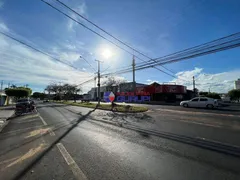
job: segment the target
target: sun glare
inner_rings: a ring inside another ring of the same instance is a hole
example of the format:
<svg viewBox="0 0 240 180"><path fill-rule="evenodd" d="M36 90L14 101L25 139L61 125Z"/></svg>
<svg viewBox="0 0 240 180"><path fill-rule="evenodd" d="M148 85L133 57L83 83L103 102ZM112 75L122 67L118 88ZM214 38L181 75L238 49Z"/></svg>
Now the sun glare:
<svg viewBox="0 0 240 180"><path fill-rule="evenodd" d="M108 59L109 58L113 56L112 50L111 52L109 49L104 49L106 50L103 50L102 54L104 58Z"/></svg>

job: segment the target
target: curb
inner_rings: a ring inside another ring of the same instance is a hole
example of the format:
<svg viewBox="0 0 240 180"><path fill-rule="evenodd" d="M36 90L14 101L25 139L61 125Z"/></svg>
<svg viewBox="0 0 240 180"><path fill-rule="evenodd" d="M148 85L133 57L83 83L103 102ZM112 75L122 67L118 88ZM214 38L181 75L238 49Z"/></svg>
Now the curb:
<svg viewBox="0 0 240 180"><path fill-rule="evenodd" d="M5 126L6 127L8 125L10 118L11 120L14 116L14 110L13 113L7 118L3 119L4 122L2 127L0 127L0 133L1 133Z"/></svg>

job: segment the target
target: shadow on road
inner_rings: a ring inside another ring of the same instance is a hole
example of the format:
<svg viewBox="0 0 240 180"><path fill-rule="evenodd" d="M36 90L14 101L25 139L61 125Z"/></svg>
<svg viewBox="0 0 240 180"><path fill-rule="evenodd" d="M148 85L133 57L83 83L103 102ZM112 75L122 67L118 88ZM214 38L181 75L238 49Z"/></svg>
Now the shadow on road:
<svg viewBox="0 0 240 180"><path fill-rule="evenodd" d="M95 109L92 110L87 113L87 114L82 116L69 128L59 137L46 149L40 154L25 168L21 171L17 173L17 174L13 179L13 180L17 180L22 178L30 169L31 171L31 168L39 162L50 150L58 143L68 134L76 127L77 127L79 123L87 118L91 113L95 111Z"/></svg>
<svg viewBox="0 0 240 180"><path fill-rule="evenodd" d="M139 133L139 135L145 139L144 142L141 138L141 140L136 139L136 137L131 137L127 136L124 132L124 134L119 130L115 128L108 127L108 129L112 129L110 130L121 134L124 136L122 138L130 142L139 144L149 148L158 150L175 155L175 156L185 158L193 161L200 162L206 165L210 165L213 167L221 169L225 171L229 171L235 174L239 174L237 167L236 170L229 168L223 164L217 164L212 162L211 160L202 158L200 154L197 154L199 155L195 157L190 155L191 154L183 153L182 153L178 150L174 148L171 148L167 146L157 145L159 144L152 143L150 139L152 138L153 134L153 133L145 131L143 131L140 129L132 129L123 126L123 128L133 130L138 133ZM98 120L92 120L87 122L99 126L103 128L105 128L107 127L102 124L98 123L100 121ZM86 127L78 127L80 128L89 131L95 132L94 130ZM106 132L102 132L100 133L104 134L108 135L107 131ZM165 137L159 136L159 137L163 138L167 138ZM153 136L157 136L156 134ZM183 141L179 141L180 143ZM176 138L175 141L177 141Z"/></svg>

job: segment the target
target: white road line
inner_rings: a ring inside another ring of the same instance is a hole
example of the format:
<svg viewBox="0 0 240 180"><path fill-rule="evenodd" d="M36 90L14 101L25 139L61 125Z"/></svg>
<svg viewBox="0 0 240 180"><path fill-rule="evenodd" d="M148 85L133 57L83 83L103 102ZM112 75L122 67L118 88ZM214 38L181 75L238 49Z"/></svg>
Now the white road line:
<svg viewBox="0 0 240 180"><path fill-rule="evenodd" d="M59 150L66 162L69 166L71 169L73 173L76 178L76 179L81 180L87 180L87 178L80 168L78 166L74 160L63 145L62 143L58 143L57 146Z"/></svg>
<svg viewBox="0 0 240 180"><path fill-rule="evenodd" d="M39 117L44 125L47 125L46 121L39 115L41 114L38 114Z"/></svg>
<svg viewBox="0 0 240 180"><path fill-rule="evenodd" d="M44 125L47 125L46 121L42 118L40 114L38 112L38 115ZM55 136L55 134L52 130L51 128L49 131L50 136Z"/></svg>

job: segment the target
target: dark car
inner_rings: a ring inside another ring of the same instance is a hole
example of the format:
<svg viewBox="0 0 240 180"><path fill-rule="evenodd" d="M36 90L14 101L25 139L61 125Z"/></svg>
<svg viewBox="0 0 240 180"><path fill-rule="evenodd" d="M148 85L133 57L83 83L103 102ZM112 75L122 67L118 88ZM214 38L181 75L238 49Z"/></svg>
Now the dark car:
<svg viewBox="0 0 240 180"><path fill-rule="evenodd" d="M43 102L45 103L50 101L48 99L44 99Z"/></svg>

